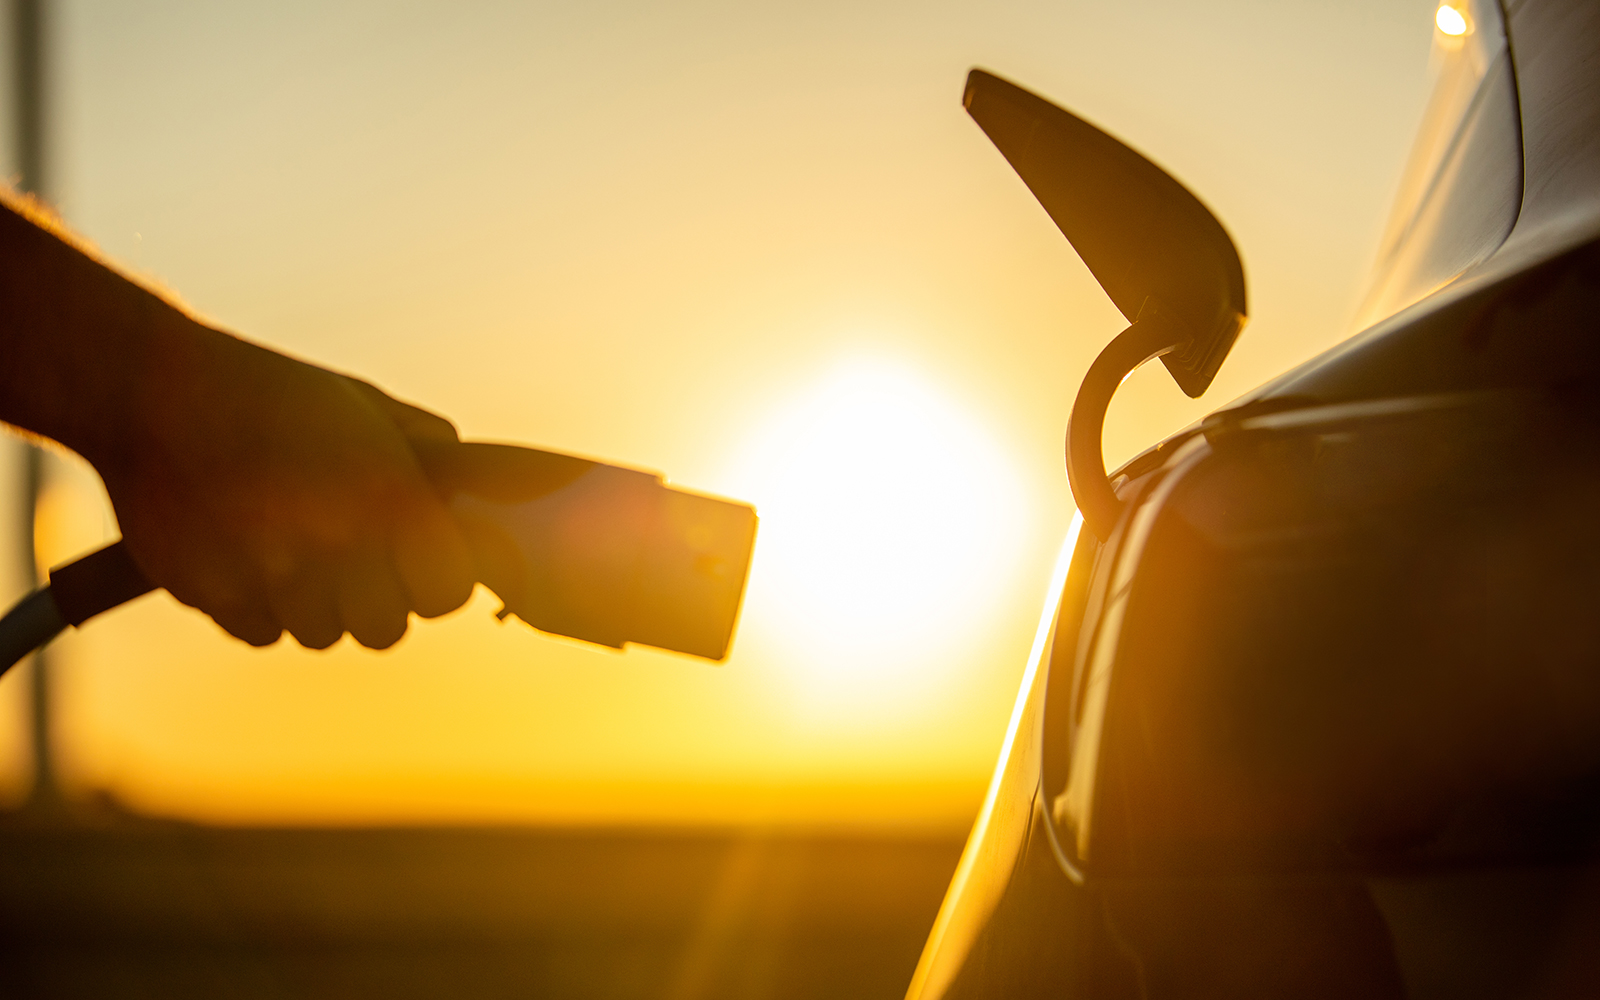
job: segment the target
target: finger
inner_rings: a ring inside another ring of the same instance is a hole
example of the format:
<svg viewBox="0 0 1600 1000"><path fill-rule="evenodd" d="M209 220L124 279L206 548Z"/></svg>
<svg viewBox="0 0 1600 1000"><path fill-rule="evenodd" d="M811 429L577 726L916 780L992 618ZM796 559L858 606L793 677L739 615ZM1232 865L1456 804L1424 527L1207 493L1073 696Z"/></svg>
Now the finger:
<svg viewBox="0 0 1600 1000"><path fill-rule="evenodd" d="M273 645L282 636L283 628L273 615L265 596L240 582L246 577L242 566L217 563L190 566L191 573L184 577L162 576L162 585L173 598L208 615L229 634L253 646L261 647Z"/></svg>
<svg viewBox="0 0 1600 1000"><path fill-rule="evenodd" d="M477 514L466 512L457 520L472 554L477 581L485 585L508 607L523 607L528 589L528 570L521 549L510 535L494 521Z"/></svg>
<svg viewBox="0 0 1600 1000"><path fill-rule="evenodd" d="M337 642L344 630L338 611L336 586L332 575L323 566L308 567L291 580L269 591L268 602L274 617L305 647L318 650L325 649Z"/></svg>
<svg viewBox="0 0 1600 1000"><path fill-rule="evenodd" d="M404 636L408 623L408 598L392 567L379 550L355 558L342 569L338 592L339 615L351 635L364 646L374 649L387 649Z"/></svg>
<svg viewBox="0 0 1600 1000"><path fill-rule="evenodd" d="M367 402L388 418L413 445L420 442L439 443L454 443L459 440L457 429L448 419L417 406L396 399L374 386L362 380L351 378L353 382Z"/></svg>
<svg viewBox="0 0 1600 1000"><path fill-rule="evenodd" d="M265 609L241 608L217 609L210 613L213 620L229 634L255 647L271 646L281 638L283 628Z"/></svg>
<svg viewBox="0 0 1600 1000"><path fill-rule="evenodd" d="M470 551L459 529L442 504L420 487L412 503L400 512L393 530L393 563L412 609L423 618L439 617L463 605L471 595L475 579Z"/></svg>
<svg viewBox="0 0 1600 1000"><path fill-rule="evenodd" d="M442 416L392 397L368 383L354 379L349 379L360 398L396 428L406 443L414 458L427 473L430 485L436 490L441 489L441 482L434 476L435 467L442 462L447 464L460 446L459 435L455 425Z"/></svg>

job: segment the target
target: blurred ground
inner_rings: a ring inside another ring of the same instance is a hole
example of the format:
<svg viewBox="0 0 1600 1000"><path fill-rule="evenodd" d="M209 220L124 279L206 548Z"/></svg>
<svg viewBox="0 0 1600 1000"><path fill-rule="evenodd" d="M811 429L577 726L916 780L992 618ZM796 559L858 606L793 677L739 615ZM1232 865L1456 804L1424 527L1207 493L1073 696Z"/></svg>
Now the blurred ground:
<svg viewBox="0 0 1600 1000"><path fill-rule="evenodd" d="M126 819L70 823L0 819L0 996L35 998L481 998L752 998L897 998L902 995L961 849L959 838L867 837L750 832L557 831L501 829L220 829Z"/></svg>

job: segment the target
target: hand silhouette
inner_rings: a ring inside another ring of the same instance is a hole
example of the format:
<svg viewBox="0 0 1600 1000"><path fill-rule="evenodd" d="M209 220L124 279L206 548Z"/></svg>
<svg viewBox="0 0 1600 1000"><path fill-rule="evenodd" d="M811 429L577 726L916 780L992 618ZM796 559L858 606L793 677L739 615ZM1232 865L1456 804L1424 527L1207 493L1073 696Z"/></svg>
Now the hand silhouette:
<svg viewBox="0 0 1600 1000"><path fill-rule="evenodd" d="M213 617L229 633L256 646L270 644L286 629L305 647L326 648L347 631L366 647L387 648L405 633L409 612L432 618L460 607L475 583L472 562L461 533L420 469L412 444L455 442L455 428L446 420L393 399L365 383L251 345L173 312L159 369L165 374L140 386L114 446L91 458L107 485L128 549L150 581Z"/></svg>
<svg viewBox="0 0 1600 1000"><path fill-rule="evenodd" d="M204 324L168 297L134 283L101 262L35 203L0 193L0 410L0 419L59 442L87 458L105 481L129 552L148 581L213 617L228 633L255 645L271 644L286 629L307 647L326 648L347 631L369 648L387 648L404 635L410 612L433 618L462 605L474 586L473 564L464 538L420 468L416 450L455 442L455 429L444 419L390 398L370 385L254 345Z"/></svg>

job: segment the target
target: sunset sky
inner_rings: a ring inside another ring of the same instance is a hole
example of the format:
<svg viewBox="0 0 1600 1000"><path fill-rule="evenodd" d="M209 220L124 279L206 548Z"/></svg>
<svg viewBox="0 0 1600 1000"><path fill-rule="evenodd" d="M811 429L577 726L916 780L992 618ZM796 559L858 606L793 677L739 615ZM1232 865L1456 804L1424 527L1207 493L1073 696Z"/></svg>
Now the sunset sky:
<svg viewBox="0 0 1600 1000"><path fill-rule="evenodd" d="M1415 1L735 4L63 1L56 4L50 195L68 222L121 265L173 289L211 321L276 348L362 377L452 418L468 438L526 443L664 472L674 483L754 502L763 518L741 631L724 665L636 648L621 654L497 623L490 594L443 621L418 623L394 651L249 649L161 594L120 610L57 644L59 751L70 790L104 790L138 810L225 822L752 822L952 828L970 821L994 759L1072 506L1061 464L1065 417L1088 362L1124 324L1069 246L959 104L965 72L977 64L1040 92L1140 148L1194 190L1229 228L1245 263L1252 322L1206 398L1190 402L1156 365L1126 383L1107 421L1112 464L1347 334L1427 88L1434 4ZM58 462L43 535L50 562L90 549L115 532L84 466ZM0 767L14 796L28 780L21 671L0 681Z"/></svg>

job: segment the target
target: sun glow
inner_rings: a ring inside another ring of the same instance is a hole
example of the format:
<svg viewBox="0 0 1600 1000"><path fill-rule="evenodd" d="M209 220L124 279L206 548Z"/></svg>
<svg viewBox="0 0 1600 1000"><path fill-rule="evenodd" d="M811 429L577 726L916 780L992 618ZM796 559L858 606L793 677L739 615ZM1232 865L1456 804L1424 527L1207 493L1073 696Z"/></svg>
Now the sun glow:
<svg viewBox="0 0 1600 1000"><path fill-rule="evenodd" d="M753 436L738 475L740 494L754 500L762 517L743 627L784 665L795 692L832 716L856 708L878 713L895 705L903 709L944 685L954 667L974 656L974 637L1007 596L1009 575L1021 553L1026 518L1022 487L1001 450L971 414L911 371L883 363L861 362L842 367L784 407Z"/></svg>

